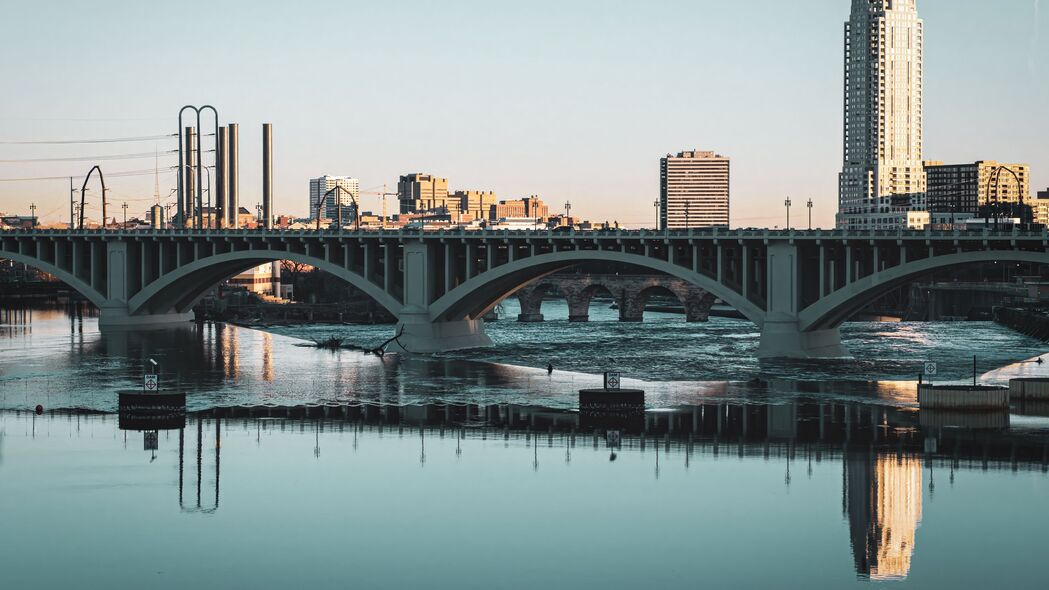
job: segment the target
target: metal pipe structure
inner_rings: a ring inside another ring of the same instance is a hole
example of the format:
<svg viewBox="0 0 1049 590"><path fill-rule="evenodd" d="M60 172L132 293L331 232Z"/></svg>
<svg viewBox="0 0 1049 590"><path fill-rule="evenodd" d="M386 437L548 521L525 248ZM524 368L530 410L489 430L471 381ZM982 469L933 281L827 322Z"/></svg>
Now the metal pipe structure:
<svg viewBox="0 0 1049 590"><path fill-rule="evenodd" d="M215 174L216 194L213 199L215 206L214 213L217 228L223 228L228 226L226 214L227 174L228 128L224 127L218 127L216 141Z"/></svg>
<svg viewBox="0 0 1049 590"><path fill-rule="evenodd" d="M186 127L184 134L185 140L186 162L180 172L185 180L183 185L184 193L183 204L184 208L179 212L182 227L189 227L195 217L194 211L197 191L199 183L199 175L194 176L194 170L199 167L198 154L196 150L197 140L197 129L193 127Z"/></svg>
<svg viewBox="0 0 1049 590"><path fill-rule="evenodd" d="M179 110L178 117L179 161L177 179L177 188L178 192L177 209L181 226L185 228L187 220L185 215L187 211L192 215L194 208L193 202L196 201L197 216L198 224L202 224L203 218L203 210L202 179L198 167L196 182L197 191L189 190L191 172L187 175L185 166L188 162L184 153L193 153L192 143L184 143L183 130L183 116L186 110L192 110L196 115L196 128L201 129L201 113L206 110L210 110L214 116L214 121L216 144L218 140L218 119L217 110L208 104L199 108L192 105L185 105ZM195 147L198 158L198 164L202 163L202 133L196 138Z"/></svg>
<svg viewBox="0 0 1049 590"><path fill-rule="evenodd" d="M238 227L239 205L239 125L231 122L228 126L228 162L226 170L227 176L227 197L228 201L227 210L229 227L234 228Z"/></svg>
<svg viewBox="0 0 1049 590"><path fill-rule="evenodd" d="M263 226L266 229L271 229L273 213L272 204L272 124L268 123L264 123L262 127L263 172L262 193L263 200L262 204Z"/></svg>
<svg viewBox="0 0 1049 590"><path fill-rule="evenodd" d="M204 165L203 159L202 140L203 135L201 121L201 113L209 109L213 114L215 134L215 139L217 142L218 117L216 109L210 105L205 105L196 109L197 117L197 129L200 130L197 137L197 162L198 166L197 173L197 215L198 223L197 227L203 227L204 209L202 177L202 173L200 168Z"/></svg>

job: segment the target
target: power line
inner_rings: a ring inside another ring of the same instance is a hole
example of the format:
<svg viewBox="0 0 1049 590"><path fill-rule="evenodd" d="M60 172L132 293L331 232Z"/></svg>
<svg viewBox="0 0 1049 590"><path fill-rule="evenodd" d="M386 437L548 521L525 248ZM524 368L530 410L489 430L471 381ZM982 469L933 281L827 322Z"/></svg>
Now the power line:
<svg viewBox="0 0 1049 590"><path fill-rule="evenodd" d="M38 181L67 180L72 177L77 179L78 175L64 175L62 176L36 177L16 178L0 178L0 182L19 182ZM109 173L105 173L106 178L126 177L152 175L157 171L150 169ZM162 169L161 173L166 174L175 172L178 166Z"/></svg>
<svg viewBox="0 0 1049 590"><path fill-rule="evenodd" d="M57 158L8 159L0 159L0 164L34 163L51 162L101 161L105 161L152 158L156 157L157 153L143 152L144 153L119 154L88 156L81 156ZM168 155L175 154L179 150L166 150L163 154ZM205 150L206 153L214 150Z"/></svg>
<svg viewBox="0 0 1049 590"><path fill-rule="evenodd" d="M116 138L84 139L54 140L0 140L0 145L54 145L77 144L112 143L151 141L174 138L177 137L177 134L165 134L161 135Z"/></svg>

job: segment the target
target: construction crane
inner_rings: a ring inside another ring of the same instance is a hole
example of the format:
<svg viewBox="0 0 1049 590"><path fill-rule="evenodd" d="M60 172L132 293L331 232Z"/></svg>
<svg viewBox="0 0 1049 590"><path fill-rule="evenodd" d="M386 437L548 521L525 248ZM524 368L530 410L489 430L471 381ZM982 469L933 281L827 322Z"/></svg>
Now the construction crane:
<svg viewBox="0 0 1049 590"><path fill-rule="evenodd" d="M399 194L395 192L393 193L387 192L387 186L385 183L382 187L382 191L359 191L359 195L365 195L378 196L382 198L381 213L381 228L386 229L387 211L386 197L391 196L396 196Z"/></svg>

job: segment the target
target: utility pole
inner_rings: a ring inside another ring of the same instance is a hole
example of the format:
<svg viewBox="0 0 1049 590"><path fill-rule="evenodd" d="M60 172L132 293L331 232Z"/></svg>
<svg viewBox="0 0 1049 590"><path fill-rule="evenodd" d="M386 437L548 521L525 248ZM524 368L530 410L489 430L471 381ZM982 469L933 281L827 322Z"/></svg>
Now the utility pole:
<svg viewBox="0 0 1049 590"><path fill-rule="evenodd" d="M570 201L566 201L565 207L566 211L566 223L570 222L569 221L570 213L571 209L571 205Z"/></svg>
<svg viewBox="0 0 1049 590"><path fill-rule="evenodd" d="M807 202L808 216L808 229L812 231L812 214L813 202L810 197Z"/></svg>
<svg viewBox="0 0 1049 590"><path fill-rule="evenodd" d="M73 177L70 177L70 220L69 229L71 232L74 228L75 220L74 205L75 203Z"/></svg>
<svg viewBox="0 0 1049 590"><path fill-rule="evenodd" d="M790 228L790 220L789 216L790 212L790 208L792 203L791 199L788 196L785 201L786 213L786 229L789 230Z"/></svg>
<svg viewBox="0 0 1049 590"><path fill-rule="evenodd" d="M31 219L32 227L36 228L37 222L36 215L36 211L37 207L34 202L30 204L31 215Z"/></svg>

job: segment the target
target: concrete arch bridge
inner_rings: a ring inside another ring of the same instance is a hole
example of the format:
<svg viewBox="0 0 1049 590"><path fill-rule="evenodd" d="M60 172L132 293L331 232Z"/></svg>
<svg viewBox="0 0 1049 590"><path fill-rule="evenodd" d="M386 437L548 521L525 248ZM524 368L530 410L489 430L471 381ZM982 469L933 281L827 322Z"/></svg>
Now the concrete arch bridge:
<svg viewBox="0 0 1049 590"><path fill-rule="evenodd" d="M337 276L365 292L398 318L401 336L396 344L408 352L419 353L492 345L484 330L483 315L533 280L585 263L618 263L676 277L733 307L761 329L759 357L827 358L848 356L840 340L840 325L853 313L894 288L936 271L989 262L1049 263L1049 234L1045 231L875 231L871 232L739 230L549 232L545 231L489 231L377 232L176 229L135 231L63 230L0 232L0 256L47 272L70 286L100 308L101 329L145 327L192 319L192 306L214 285L253 266L284 259L306 263Z"/></svg>

